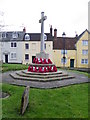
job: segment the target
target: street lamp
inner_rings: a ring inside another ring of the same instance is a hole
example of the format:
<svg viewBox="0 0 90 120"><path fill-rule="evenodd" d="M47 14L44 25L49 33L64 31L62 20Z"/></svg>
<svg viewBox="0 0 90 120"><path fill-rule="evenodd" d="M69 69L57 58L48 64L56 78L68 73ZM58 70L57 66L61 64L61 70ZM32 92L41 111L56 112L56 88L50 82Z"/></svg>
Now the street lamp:
<svg viewBox="0 0 90 120"><path fill-rule="evenodd" d="M63 39L63 68L65 68L65 39L66 35L64 31L62 35Z"/></svg>

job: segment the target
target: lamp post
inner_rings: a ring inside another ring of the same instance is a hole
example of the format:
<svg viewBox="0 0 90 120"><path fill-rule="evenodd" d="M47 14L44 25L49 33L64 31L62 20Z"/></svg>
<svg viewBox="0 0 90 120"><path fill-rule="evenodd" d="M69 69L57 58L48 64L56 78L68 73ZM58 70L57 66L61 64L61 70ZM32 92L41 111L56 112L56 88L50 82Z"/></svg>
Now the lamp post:
<svg viewBox="0 0 90 120"><path fill-rule="evenodd" d="M64 31L62 35L63 39L63 68L65 68L65 39L66 35Z"/></svg>

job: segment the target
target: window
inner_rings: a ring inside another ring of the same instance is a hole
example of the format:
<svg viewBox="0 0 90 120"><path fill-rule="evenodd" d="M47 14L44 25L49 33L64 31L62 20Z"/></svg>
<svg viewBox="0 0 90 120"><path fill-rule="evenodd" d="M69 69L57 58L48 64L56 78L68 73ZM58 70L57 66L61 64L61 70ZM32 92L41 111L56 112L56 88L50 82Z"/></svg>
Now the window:
<svg viewBox="0 0 90 120"><path fill-rule="evenodd" d="M2 34L2 38L6 38L6 32L5 32L3 33Z"/></svg>
<svg viewBox="0 0 90 120"><path fill-rule="evenodd" d="M46 42L44 45L44 49L46 49Z"/></svg>
<svg viewBox="0 0 90 120"><path fill-rule="evenodd" d="M11 59L16 59L16 53L11 53Z"/></svg>
<svg viewBox="0 0 90 120"><path fill-rule="evenodd" d="M30 38L29 34L26 34L25 36L25 40L30 40Z"/></svg>
<svg viewBox="0 0 90 120"><path fill-rule="evenodd" d="M62 65L64 62L66 64L67 62L67 58L65 58L65 62L63 57L61 60Z"/></svg>
<svg viewBox="0 0 90 120"><path fill-rule="evenodd" d="M14 47L17 47L16 43L14 43Z"/></svg>
<svg viewBox="0 0 90 120"><path fill-rule="evenodd" d="M88 59L81 59L81 64L88 64Z"/></svg>
<svg viewBox="0 0 90 120"><path fill-rule="evenodd" d="M13 43L11 43L11 47L13 47Z"/></svg>
<svg viewBox="0 0 90 120"><path fill-rule="evenodd" d="M29 60L29 54L25 54L25 60Z"/></svg>
<svg viewBox="0 0 90 120"><path fill-rule="evenodd" d="M61 54L64 54L64 50L61 50ZM65 50L65 54L67 54L67 50Z"/></svg>
<svg viewBox="0 0 90 120"><path fill-rule="evenodd" d="M17 32L13 32L12 35L13 38L18 38L18 33Z"/></svg>
<svg viewBox="0 0 90 120"><path fill-rule="evenodd" d="M47 40L47 36L48 35L44 34L44 40Z"/></svg>
<svg viewBox="0 0 90 120"><path fill-rule="evenodd" d="M15 42L11 42L11 47L17 47L17 43Z"/></svg>
<svg viewBox="0 0 90 120"><path fill-rule="evenodd" d="M25 45L25 49L29 49L29 44L27 42Z"/></svg>
<svg viewBox="0 0 90 120"><path fill-rule="evenodd" d="M88 50L82 50L82 54L84 55L88 55Z"/></svg>
<svg viewBox="0 0 90 120"><path fill-rule="evenodd" d="M82 45L86 46L87 44L88 46L88 40L82 40Z"/></svg>

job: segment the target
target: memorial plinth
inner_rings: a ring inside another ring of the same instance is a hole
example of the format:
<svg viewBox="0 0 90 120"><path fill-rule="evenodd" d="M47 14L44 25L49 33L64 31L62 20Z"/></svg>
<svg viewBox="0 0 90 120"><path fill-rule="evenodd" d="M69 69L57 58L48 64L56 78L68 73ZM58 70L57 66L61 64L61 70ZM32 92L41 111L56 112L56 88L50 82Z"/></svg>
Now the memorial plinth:
<svg viewBox="0 0 90 120"><path fill-rule="evenodd" d="M44 52L39 52L41 53L37 53L36 56L37 58L41 58L48 59L49 58L49 54L48 54Z"/></svg>
<svg viewBox="0 0 90 120"><path fill-rule="evenodd" d="M41 71L41 73L52 72L57 72L57 69L55 65L54 65L50 59L40 58L34 58L33 63L29 65L28 70L30 72L36 72L40 73Z"/></svg>

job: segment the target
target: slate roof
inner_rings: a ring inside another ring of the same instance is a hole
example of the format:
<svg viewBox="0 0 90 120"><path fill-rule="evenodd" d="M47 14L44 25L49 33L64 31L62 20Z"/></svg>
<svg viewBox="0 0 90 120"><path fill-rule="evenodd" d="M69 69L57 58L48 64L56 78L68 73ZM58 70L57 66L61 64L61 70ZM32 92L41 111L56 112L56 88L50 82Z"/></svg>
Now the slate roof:
<svg viewBox="0 0 90 120"><path fill-rule="evenodd" d="M30 41L40 41L41 39L41 33L29 33L25 33L23 40L25 40L25 35L28 34L30 37ZM45 41L53 41L53 36L50 35L50 33L43 33L47 36L47 40Z"/></svg>
<svg viewBox="0 0 90 120"><path fill-rule="evenodd" d="M54 39L53 44L53 49L59 50L64 49L64 43L65 45L65 49L68 50L75 50L76 49L75 45L77 41L77 37L71 38L73 37L65 37L65 43L63 42L63 38L61 37L56 37L58 38Z"/></svg>
<svg viewBox="0 0 90 120"><path fill-rule="evenodd" d="M11 40L16 41L22 41L25 33L22 31L14 31L8 32L4 31L6 32L1 32L2 36L5 34L6 34L6 38L5 39L3 36L1 40L5 42L9 41L13 41ZM17 38L13 38L13 33L17 33L18 37Z"/></svg>
<svg viewBox="0 0 90 120"><path fill-rule="evenodd" d="M6 31L1 33L3 34L1 35L6 34L6 38L2 37L1 41L5 41L3 42L9 41L13 41L11 40L16 41L25 41L25 35L28 34L30 36L30 40L28 41L40 41L41 39L41 33L30 33L26 33L22 31L16 31L6 32ZM45 41L53 41L53 35L52 37L50 33L45 33L46 37L47 35L47 40ZM19 35L17 36L19 37L15 38L12 37L14 32L15 32Z"/></svg>
<svg viewBox="0 0 90 120"><path fill-rule="evenodd" d="M30 33L26 33L22 31L16 31L18 34L18 38L12 38L12 35L14 31L10 32L6 32L6 36L8 37L2 39L2 41L11 41L11 40L15 41L13 40L18 41L27 41L25 39L25 35L28 34L30 36L30 40L28 41L40 41L41 39L41 33ZM86 31L90 34L90 33L86 28L86 30L79 35L80 36L74 37L65 37L65 49L68 50L76 50L76 46L75 46L77 42L82 36ZM54 49L59 50L60 50L64 48L64 46L63 37L59 37L55 38L54 37L53 35L52 37L50 33L45 33L46 37L47 35L47 40L45 41L53 41L53 49L56 50Z"/></svg>

